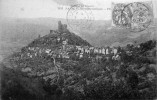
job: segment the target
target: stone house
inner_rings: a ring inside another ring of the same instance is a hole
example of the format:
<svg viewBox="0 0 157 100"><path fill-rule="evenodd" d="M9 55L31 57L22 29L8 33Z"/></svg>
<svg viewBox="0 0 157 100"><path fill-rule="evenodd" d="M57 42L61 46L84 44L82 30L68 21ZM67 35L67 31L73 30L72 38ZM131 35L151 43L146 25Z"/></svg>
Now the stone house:
<svg viewBox="0 0 157 100"><path fill-rule="evenodd" d="M103 46L102 49L102 54L106 55L104 54L106 54L106 50Z"/></svg>
<svg viewBox="0 0 157 100"><path fill-rule="evenodd" d="M83 58L83 53L80 53L79 56L79 58Z"/></svg>
<svg viewBox="0 0 157 100"><path fill-rule="evenodd" d="M65 45L69 44L68 43L68 39L64 39L66 40L63 40L62 44Z"/></svg>
<svg viewBox="0 0 157 100"><path fill-rule="evenodd" d="M98 48L98 53L101 54L102 54L102 49L100 48Z"/></svg>
<svg viewBox="0 0 157 100"><path fill-rule="evenodd" d="M98 53L99 51L97 47L95 48L94 49L94 53Z"/></svg>
<svg viewBox="0 0 157 100"><path fill-rule="evenodd" d="M88 46L85 46L84 48L84 52L88 54L90 53L90 50Z"/></svg>
<svg viewBox="0 0 157 100"><path fill-rule="evenodd" d="M118 52L118 48L115 47L111 50L113 50L113 54L116 55Z"/></svg>
<svg viewBox="0 0 157 100"><path fill-rule="evenodd" d="M111 54L112 49L109 47L107 47L106 50L106 55L107 55Z"/></svg>

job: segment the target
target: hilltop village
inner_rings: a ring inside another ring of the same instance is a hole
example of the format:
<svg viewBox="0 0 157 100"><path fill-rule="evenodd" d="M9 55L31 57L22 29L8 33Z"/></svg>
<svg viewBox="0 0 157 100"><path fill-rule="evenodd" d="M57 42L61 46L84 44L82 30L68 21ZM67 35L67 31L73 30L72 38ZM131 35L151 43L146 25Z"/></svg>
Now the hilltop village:
<svg viewBox="0 0 157 100"><path fill-rule="evenodd" d="M95 47L88 45L83 45L69 44L69 39L63 36L66 34L69 34L69 29L68 31L67 26L66 24L62 24L60 20L58 23L58 30L50 30L50 34L53 35L58 36L54 38L53 43L55 43L57 47L55 49L47 46L42 48L37 46L32 46L34 47L29 46L27 49L27 52L21 55L21 57L27 57L31 58L39 56L43 56L45 55L52 56L58 59L69 59L78 60L84 58L89 58L93 61L101 61L102 58L115 60L119 60L120 59L121 49L123 48L119 47L112 47L112 48L108 46L106 47ZM39 36L38 38L43 38ZM46 42L43 43L46 45ZM130 53L129 51L126 53Z"/></svg>
<svg viewBox="0 0 157 100"><path fill-rule="evenodd" d="M20 52L16 52L5 59L1 65L1 71L2 75L1 80L2 92L1 96L3 100L68 100L107 100L131 100L135 99L142 100L154 100L152 98L156 98L157 94L156 87L157 78L156 67L156 40L150 40L144 43L136 44L132 45L128 44L127 46L123 47L95 47L75 34L69 31L66 24L62 24L59 20L57 30L50 30L49 34L43 36L39 36L26 46L20 49Z"/></svg>

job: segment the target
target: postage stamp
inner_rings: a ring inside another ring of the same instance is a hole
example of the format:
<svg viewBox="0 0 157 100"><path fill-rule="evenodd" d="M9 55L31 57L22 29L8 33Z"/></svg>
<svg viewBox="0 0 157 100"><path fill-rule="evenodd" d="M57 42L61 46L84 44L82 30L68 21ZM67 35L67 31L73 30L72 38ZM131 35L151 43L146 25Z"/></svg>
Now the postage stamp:
<svg viewBox="0 0 157 100"><path fill-rule="evenodd" d="M120 3L115 5L112 11L112 16L113 24L115 24L115 26L122 27L122 28L126 28L133 32L139 32L144 30L151 24L153 17L153 13L151 7L149 7L146 3L138 2L132 2L134 3L124 4Z"/></svg>
<svg viewBox="0 0 157 100"><path fill-rule="evenodd" d="M119 4L115 4L113 9L112 12L112 16L113 24L114 24L119 27L123 27L128 24L129 24L130 17L127 17L126 14L128 14L128 13L124 13L124 10L123 12L125 5L124 3L117 3ZM130 11L129 13L130 14Z"/></svg>

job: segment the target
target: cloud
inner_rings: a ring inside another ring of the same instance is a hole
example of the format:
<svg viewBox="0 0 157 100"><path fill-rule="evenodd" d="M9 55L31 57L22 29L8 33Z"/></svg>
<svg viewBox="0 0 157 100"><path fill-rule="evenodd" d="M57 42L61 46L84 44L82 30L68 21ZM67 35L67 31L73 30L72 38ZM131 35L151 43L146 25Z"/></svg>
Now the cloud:
<svg viewBox="0 0 157 100"><path fill-rule="evenodd" d="M58 4L63 5L71 5L82 4L78 1L80 0L52 0Z"/></svg>

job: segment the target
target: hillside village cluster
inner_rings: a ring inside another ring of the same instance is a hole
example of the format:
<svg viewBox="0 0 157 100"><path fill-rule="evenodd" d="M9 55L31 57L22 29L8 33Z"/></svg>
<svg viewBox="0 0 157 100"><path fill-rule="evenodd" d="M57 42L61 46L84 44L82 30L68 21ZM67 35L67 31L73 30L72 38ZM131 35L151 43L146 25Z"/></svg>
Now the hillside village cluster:
<svg viewBox="0 0 157 100"><path fill-rule="evenodd" d="M108 46L109 47L101 47L85 46L72 45L68 44L68 42L69 40L65 38L59 36L55 39L56 43L57 44L61 44L59 48L60 49L54 50L53 50L50 48L31 47L28 47L28 51L30 52L27 52L26 56L30 58L37 57L35 56L40 56L44 54L55 57L56 58L71 59L73 57L77 58L75 59L80 59L85 57L89 58L93 58L95 60L101 60L104 56L107 59L112 58L114 60L118 60L120 57L119 53L120 54L121 52L120 51L121 47L112 47L112 48ZM62 24L59 20L58 25L58 31L63 33L63 35L66 30L67 32L67 27L66 25L62 25ZM50 30L51 35L52 34L57 31ZM22 56L24 56L23 54Z"/></svg>
<svg viewBox="0 0 157 100"><path fill-rule="evenodd" d="M96 47L82 46L68 45L68 41L67 39L63 41L62 42L61 48L56 51L51 50L53 49L47 48L32 47L28 47L28 53L27 51L26 55L22 55L22 57L26 56L30 58L34 58L34 57L46 55L48 56L52 56L58 59L70 59L75 57L75 59L81 59L85 57L88 58L92 58L92 60L100 61L104 56L107 59L109 59L111 56L113 60L118 60L120 56L119 57L120 52L118 52L118 48L114 47L115 48L105 47L100 47L102 48ZM57 41L59 40L58 38Z"/></svg>

